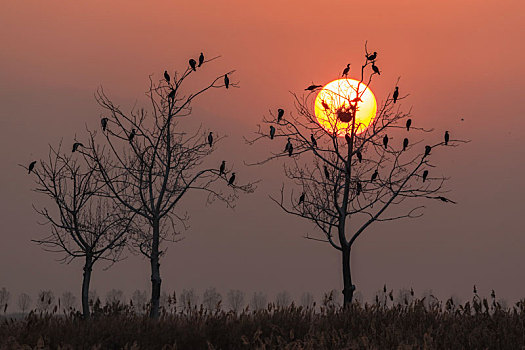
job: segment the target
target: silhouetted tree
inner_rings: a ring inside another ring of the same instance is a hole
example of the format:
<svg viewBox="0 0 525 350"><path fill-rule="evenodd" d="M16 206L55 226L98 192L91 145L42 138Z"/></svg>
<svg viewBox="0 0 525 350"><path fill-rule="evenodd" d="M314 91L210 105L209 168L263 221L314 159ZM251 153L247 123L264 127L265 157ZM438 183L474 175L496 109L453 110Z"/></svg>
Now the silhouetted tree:
<svg viewBox="0 0 525 350"><path fill-rule="evenodd" d="M133 303L134 310L138 313L142 313L146 310L147 298L147 291L135 290L132 295L131 299ZM161 296L162 298L162 293Z"/></svg>
<svg viewBox="0 0 525 350"><path fill-rule="evenodd" d="M312 294L308 292L304 292L301 296L301 306L305 308L309 308L313 307L315 301L313 296Z"/></svg>
<svg viewBox="0 0 525 350"><path fill-rule="evenodd" d="M280 291L276 296L275 300L275 304L279 307L286 307L290 305L292 301L292 299L290 295L287 291Z"/></svg>
<svg viewBox="0 0 525 350"><path fill-rule="evenodd" d="M102 196L101 187L105 185L95 174L95 168L89 164L89 158L82 156L76 156L81 150L74 154L61 152L61 143L56 149L50 146L47 160L41 160L39 165L33 169L36 185L34 191L45 195L52 200L54 208L50 210L45 207L41 209L35 207L36 211L45 219L44 225L50 225L51 233L43 239L32 240L40 245L47 251L63 254L61 261L67 263L75 259L83 259L83 276L81 294L83 316L88 319L89 315L88 295L93 266L97 261L102 260L113 263L119 260L122 249L125 245L125 233L128 232L132 216L126 217L127 212L120 211L118 206L114 205L113 201Z"/></svg>
<svg viewBox="0 0 525 350"><path fill-rule="evenodd" d="M208 157L216 148L222 138L216 134L211 147L207 138L209 131L199 129L191 131L182 125L183 119L191 114L191 106L195 99L211 89L225 87L222 74L201 89L191 93L182 89L186 80L199 73L188 67L181 76L176 71L169 82L163 78L155 82L150 77L150 85L146 95L151 106L150 113L143 109L133 109L127 113L109 99L103 89L99 89L96 95L98 103L103 107L107 124L100 139L93 130L88 147L82 149L94 162L101 179L105 182L107 195L112 197L121 208L135 214L133 247L149 259L151 271L151 290L150 317L155 318L159 317L159 301L161 290L160 260L163 254L162 243L166 240L176 241L177 224L181 224L184 230L187 216L179 207L180 200L189 192L196 190L207 193L209 202L217 199L232 207L239 192L251 192L253 188L252 184L242 185L232 184L228 187L226 178L228 171L220 175L220 165L206 161ZM229 86L237 86L232 82Z"/></svg>
<svg viewBox="0 0 525 350"><path fill-rule="evenodd" d="M106 305L114 305L123 304L125 299L123 291L118 289L110 289L106 294Z"/></svg>
<svg viewBox="0 0 525 350"><path fill-rule="evenodd" d="M66 291L62 294L61 298L62 302L62 307L65 313L70 312L76 309L76 303L77 301L75 296L72 292L68 291Z"/></svg>
<svg viewBox="0 0 525 350"><path fill-rule="evenodd" d="M198 304L199 300L199 298L194 289L188 289L190 290L183 289L183 290L180 295L180 300L181 310L184 311L189 311Z"/></svg>
<svg viewBox="0 0 525 350"><path fill-rule="evenodd" d="M30 309L32 301L30 296L26 293L22 292L24 293L19 294L18 301L18 306L22 313L24 313L28 310Z"/></svg>
<svg viewBox="0 0 525 350"><path fill-rule="evenodd" d="M53 292L50 290L43 290L39 292L37 301L36 306L37 310L41 311L42 312L49 312L54 305L55 301L55 297Z"/></svg>
<svg viewBox="0 0 525 350"><path fill-rule="evenodd" d="M206 309L210 311L217 310L219 310L221 306L222 298L221 294L217 292L215 288L213 287L209 287L211 288L206 289L203 294L203 304Z"/></svg>
<svg viewBox="0 0 525 350"><path fill-rule="evenodd" d="M270 111L271 117L265 117L254 139L246 140L250 144L266 139L269 145L274 144L277 152L253 165L259 165L275 159L285 158L284 175L296 185L295 190L285 191L284 183L279 197L271 196L272 200L285 212L311 221L322 234L321 238L305 235L309 239L326 242L339 252L342 263L344 306L351 304L355 288L351 275L350 261L352 247L357 238L374 223L404 218L412 218L422 216L422 206L412 207L402 213L387 211L389 207L402 203L407 199L426 198L449 202L442 194L445 178L433 172L427 174L426 183L422 181L424 171L434 167L431 163L432 156L446 145L442 135L431 143L424 143L422 136L433 131L412 126L409 132L405 122L410 117L410 113L401 111L394 102L391 94L378 109L374 119L366 129L354 118L361 108L363 96L371 84L373 78L379 75L379 70L370 70L370 64L377 68L377 53L368 54L362 67L359 82L346 93L338 91L327 91L329 101L321 104L328 115L329 124L324 127L319 123L314 111L314 102L317 92L309 92L301 96L293 94L296 113L289 113L281 120ZM285 143L293 145L293 157L281 150ZM272 141L268 133L268 124L277 129ZM340 83L344 89L352 85L345 77ZM458 146L459 140L447 140L449 146ZM403 146L404 137L410 137L410 143ZM396 96L399 103L407 96ZM328 102L342 100L342 105ZM397 206L403 211L407 206Z"/></svg>
<svg viewBox="0 0 525 350"><path fill-rule="evenodd" d="M267 305L267 296L262 292L254 292L252 296L251 301L250 303L253 310L259 310L263 309L268 306Z"/></svg>
<svg viewBox="0 0 525 350"><path fill-rule="evenodd" d="M0 291L0 311L4 313L6 313L9 303L10 296L10 292L4 287L1 287L3 288Z"/></svg>
<svg viewBox="0 0 525 350"><path fill-rule="evenodd" d="M233 289L228 291L227 296L227 300L228 304L232 311L236 313L240 311L244 308L245 298L245 294L241 290Z"/></svg>

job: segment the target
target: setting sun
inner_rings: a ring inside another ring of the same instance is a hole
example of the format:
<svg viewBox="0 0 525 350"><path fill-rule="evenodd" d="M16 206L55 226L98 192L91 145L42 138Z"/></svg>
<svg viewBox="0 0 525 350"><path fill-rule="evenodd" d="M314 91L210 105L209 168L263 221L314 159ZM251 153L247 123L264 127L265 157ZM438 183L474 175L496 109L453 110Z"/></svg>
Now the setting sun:
<svg viewBox="0 0 525 350"><path fill-rule="evenodd" d="M375 118L377 108L375 96L367 86L363 83L353 79L339 79L331 82L324 86L317 96L315 102L315 113L318 123L326 130L330 132L337 130L337 136L343 137L346 134L351 133L354 114L355 114L355 133L358 134L366 130Z"/></svg>

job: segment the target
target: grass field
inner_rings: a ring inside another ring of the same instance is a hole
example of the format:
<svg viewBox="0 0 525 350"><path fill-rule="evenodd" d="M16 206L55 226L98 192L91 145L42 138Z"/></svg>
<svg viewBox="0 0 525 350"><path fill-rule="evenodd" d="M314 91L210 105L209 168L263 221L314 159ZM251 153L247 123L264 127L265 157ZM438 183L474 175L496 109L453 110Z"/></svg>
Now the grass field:
<svg viewBox="0 0 525 350"><path fill-rule="evenodd" d="M525 342L525 301L520 301L510 308L504 308L494 300L482 299L476 296L471 300L461 305L454 305L453 301L437 302L430 305L419 299L396 305L392 303L388 306L378 301L372 304L354 304L346 310L326 305L309 308L292 306L282 308L271 305L264 309L256 311L245 310L239 313L218 310L208 311L202 307L173 312L165 311L159 320L151 320L145 316L134 313L128 305L115 304L102 307L95 306L92 319L84 321L75 312L68 315L31 312L23 318L5 318L0 324L0 349L218 349L522 349Z"/></svg>

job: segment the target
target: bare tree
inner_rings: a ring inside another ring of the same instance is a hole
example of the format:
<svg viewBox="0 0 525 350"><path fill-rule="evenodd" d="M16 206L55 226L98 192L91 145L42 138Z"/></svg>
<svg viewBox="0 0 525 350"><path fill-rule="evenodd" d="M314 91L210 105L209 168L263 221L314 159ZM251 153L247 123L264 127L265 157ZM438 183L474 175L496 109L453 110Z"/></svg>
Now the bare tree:
<svg viewBox="0 0 525 350"><path fill-rule="evenodd" d="M132 295L132 299L133 305L134 308L137 313L142 313L146 310L147 298L147 291L135 290ZM162 298L162 293L161 296Z"/></svg>
<svg viewBox="0 0 525 350"><path fill-rule="evenodd" d="M221 294L217 292L215 288L214 287L210 287L205 290L203 294L203 304L206 309L210 311L217 310L219 310L221 306L222 298Z"/></svg>
<svg viewBox="0 0 525 350"><path fill-rule="evenodd" d="M287 291L280 291L276 296L275 302L278 307L287 307L291 304L292 300L291 296L290 295Z"/></svg>
<svg viewBox="0 0 525 350"><path fill-rule="evenodd" d="M228 304L232 311L236 313L240 311L244 308L245 300L244 302L245 297L245 293L240 290L236 289L233 289L228 291L227 296L227 300Z"/></svg>
<svg viewBox="0 0 525 350"><path fill-rule="evenodd" d="M23 293L20 294L18 298L18 306L22 313L24 313L29 310L30 307L32 302L31 298L28 294L23 292Z"/></svg>
<svg viewBox="0 0 525 350"><path fill-rule="evenodd" d="M43 290L39 292L37 302L37 310L38 310L42 312L49 312L54 305L55 301L55 297L53 292L50 290Z"/></svg>
<svg viewBox="0 0 525 350"><path fill-rule="evenodd" d="M69 312L75 310L77 303L75 295L71 292L67 291L62 294L62 307L64 311L65 312Z"/></svg>
<svg viewBox="0 0 525 350"><path fill-rule="evenodd" d="M304 292L301 297L301 306L303 306L305 308L310 308L314 306L315 301L313 295L309 292Z"/></svg>
<svg viewBox="0 0 525 350"><path fill-rule="evenodd" d="M2 287L2 289L0 291L0 310L1 310L5 313L6 313L9 303L10 296L10 292L4 287Z"/></svg>
<svg viewBox="0 0 525 350"><path fill-rule="evenodd" d="M296 113L285 113L282 109L276 115L272 112L263 121L264 129L260 124L257 137L246 141L251 144L264 140L277 144L278 151L253 165L259 165L275 159L285 159L284 174L295 186L295 190L285 190L284 183L279 196L270 197L284 212L313 222L321 237L306 234L306 238L327 243L340 253L342 266L344 306L351 304L355 286L352 281L350 264L351 250L356 239L374 223L421 216L423 205L411 206L405 199L422 198L455 203L444 196L443 186L446 179L435 171L431 159L441 148L457 146L462 141L449 139L449 133L441 134L438 141L426 143L422 137L432 132L417 126L413 127L410 112L403 112L396 103L404 99L396 88L394 94L386 98L369 125L359 112L366 107L364 94L370 94L369 90L372 80L380 74L377 64L377 54L367 54L361 69L361 78L354 83L349 77L338 80L337 88L321 90L323 96L315 101L320 84L310 86L306 95L301 96L293 94ZM394 212L392 206L397 208Z"/></svg>
<svg viewBox="0 0 525 350"><path fill-rule="evenodd" d="M107 292L106 297L106 305L112 305L123 304L125 299L123 291L118 289L112 289Z"/></svg>
<svg viewBox="0 0 525 350"><path fill-rule="evenodd" d="M37 186L34 190L49 197L53 202L55 210L42 209L34 208L45 220L43 224L51 226L51 233L43 239L33 241L39 244L47 251L64 254L60 261L68 263L75 259L83 259L83 276L81 293L83 316L88 319L89 313L88 295L93 266L99 260L104 260L111 264L119 260L123 248L125 244L125 235L128 231L133 215L126 217L112 201L102 196L101 187L105 185L95 174L95 167L89 163L90 159L81 155L76 157L83 145L76 141L73 146L73 152L69 154L61 150L61 143L56 149L50 146L47 160L40 161L40 165L32 170Z"/></svg>
<svg viewBox="0 0 525 350"><path fill-rule="evenodd" d="M184 289L183 290L180 295L180 301L181 309L184 310L189 311L190 309L198 305L199 299L199 298L194 289L193 288L188 290Z"/></svg>
<svg viewBox="0 0 525 350"><path fill-rule="evenodd" d="M253 310L259 310L263 309L267 307L267 296L262 292L255 292L252 296L251 301L250 303Z"/></svg>
<svg viewBox="0 0 525 350"><path fill-rule="evenodd" d="M105 114L101 120L102 137L97 139L97 132L92 131L89 147L86 151L94 162L102 179L106 184L107 193L124 209L136 215L134 247L149 259L151 271L151 288L150 317L155 318L159 317L159 301L161 290L160 259L165 252L161 247L164 240L176 241L176 234L180 233L177 223L185 230L187 214L178 207L183 197L189 192L196 190L206 193L209 201L221 200L231 207L239 192L253 192L253 184L237 185L235 174L229 169L225 162L221 165L206 160L223 138L200 128L192 132L183 127L183 120L191 114L191 106L195 99L211 89L237 86L234 82L230 83L228 77L233 71L222 74L193 94L183 90L186 80L199 73L189 67L182 73L156 81L150 77L150 85L146 95L151 108L149 112L142 108L126 112L111 101L102 88L97 91L96 97ZM229 190L224 192L225 185L229 185Z"/></svg>

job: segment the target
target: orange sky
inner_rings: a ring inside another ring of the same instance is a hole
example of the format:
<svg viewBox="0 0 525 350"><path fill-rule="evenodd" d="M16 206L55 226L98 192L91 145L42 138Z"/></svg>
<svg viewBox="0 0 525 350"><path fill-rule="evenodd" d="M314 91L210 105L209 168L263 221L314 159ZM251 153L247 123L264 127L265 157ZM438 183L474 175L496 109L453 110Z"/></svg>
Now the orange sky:
<svg viewBox="0 0 525 350"><path fill-rule="evenodd" d="M204 51L206 55L222 55L222 59L209 67L206 78L232 68L242 88L213 92L196 104L194 112L206 126L230 136L223 152L229 152L241 176L263 178L257 194L241 199L234 213L218 205L203 207L200 201L190 200L191 227L184 242L171 247L161 269L166 289L217 287L224 291L230 287L274 293L284 288L298 295L303 289L317 293L340 286L338 256L328 248L300 238L313 227L284 215L271 204L266 194L279 191L281 179L279 165L258 170L242 168L243 161L261 157L263 149L244 146L242 136L249 136L268 109L293 106L289 91L300 92L312 82L324 84L336 78L348 62L355 68L362 63L364 41L380 55L377 63L383 74L371 85L379 104L401 75L400 91L411 95L402 105L413 108L414 121L473 142L435 158L441 172L452 177L450 197L459 202L457 207L429 204L424 218L375 227L358 241L353 262L356 285L363 294L370 295L386 283L396 288L413 286L418 292L431 287L441 298L453 294L468 297L474 282L486 293L492 288L510 300L525 296L523 247L525 243L520 217L525 196L522 136L525 130L523 94L525 50L523 44L525 3L521 1L293 1L101 1L74 2L18 0L0 3L0 118L1 136L0 210L3 227L0 248L0 284L16 292L46 288L79 290L79 266L61 266L29 241L41 232L30 204L39 198L29 191L32 181L15 165L45 156L45 146L63 137L66 143L98 120L100 112L92 96L99 84L124 106L143 98L148 75L184 68L189 58ZM148 265L139 258L133 257L106 272L97 270L92 285L103 295L108 288L129 290L148 287ZM207 215L211 220L194 220Z"/></svg>

